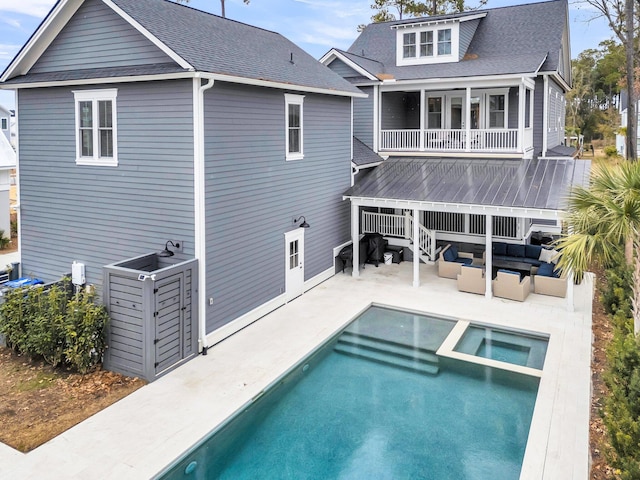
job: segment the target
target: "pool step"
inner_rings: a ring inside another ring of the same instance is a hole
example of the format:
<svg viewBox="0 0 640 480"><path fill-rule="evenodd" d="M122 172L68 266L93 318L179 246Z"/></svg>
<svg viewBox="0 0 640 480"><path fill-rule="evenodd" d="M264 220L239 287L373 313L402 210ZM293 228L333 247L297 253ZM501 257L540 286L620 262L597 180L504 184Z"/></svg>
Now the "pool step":
<svg viewBox="0 0 640 480"><path fill-rule="evenodd" d="M425 374L437 375L439 371L439 359L435 353L410 346L344 331L333 350L342 354L353 356L372 361Z"/></svg>

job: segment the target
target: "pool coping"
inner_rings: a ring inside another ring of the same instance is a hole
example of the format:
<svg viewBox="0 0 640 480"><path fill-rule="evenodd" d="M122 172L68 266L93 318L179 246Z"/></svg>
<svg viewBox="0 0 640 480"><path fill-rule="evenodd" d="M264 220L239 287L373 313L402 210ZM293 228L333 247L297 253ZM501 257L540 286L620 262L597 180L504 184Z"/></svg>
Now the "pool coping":
<svg viewBox="0 0 640 480"><path fill-rule="evenodd" d="M591 331L591 303L593 292L593 277L588 275L582 285L575 287L574 312L567 311L565 300L533 294L523 303L458 292L455 280L440 279L432 266L421 268L421 287L411 287L412 266L405 263L366 269L358 279L339 274L212 348L207 356L200 356L27 454L22 454L0 444L0 478L63 478L147 479L157 474L325 340L340 331L360 312L373 303L437 315L550 335L520 480L585 479L589 471L589 442Z"/></svg>

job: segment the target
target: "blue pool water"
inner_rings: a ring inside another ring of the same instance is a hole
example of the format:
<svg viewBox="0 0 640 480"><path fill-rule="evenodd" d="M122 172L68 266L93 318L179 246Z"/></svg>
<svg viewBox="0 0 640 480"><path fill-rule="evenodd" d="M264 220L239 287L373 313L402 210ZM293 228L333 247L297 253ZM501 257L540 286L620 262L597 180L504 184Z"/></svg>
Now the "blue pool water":
<svg viewBox="0 0 640 480"><path fill-rule="evenodd" d="M179 460L160 479L396 479L516 480L519 476L538 386L536 378L435 357L432 352L453 327L452 322L372 306L340 336L299 365L270 391Z"/></svg>

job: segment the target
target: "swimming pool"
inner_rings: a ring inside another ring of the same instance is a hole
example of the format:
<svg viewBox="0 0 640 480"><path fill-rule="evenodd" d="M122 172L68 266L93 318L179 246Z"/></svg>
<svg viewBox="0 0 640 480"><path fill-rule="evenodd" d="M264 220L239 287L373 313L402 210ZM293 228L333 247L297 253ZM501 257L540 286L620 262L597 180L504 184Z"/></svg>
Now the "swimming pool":
<svg viewBox="0 0 640 480"><path fill-rule="evenodd" d="M158 478L168 479L211 478L351 478L518 479L540 378L440 356L435 353L459 323L453 319L438 318L379 307L370 307L341 333L294 368L265 394L260 396L163 472Z"/></svg>

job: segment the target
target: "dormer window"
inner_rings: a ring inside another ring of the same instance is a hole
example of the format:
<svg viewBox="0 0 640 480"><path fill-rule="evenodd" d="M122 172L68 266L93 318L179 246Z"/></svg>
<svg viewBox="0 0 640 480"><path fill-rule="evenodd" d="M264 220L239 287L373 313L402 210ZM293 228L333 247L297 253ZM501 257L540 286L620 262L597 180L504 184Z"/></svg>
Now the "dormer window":
<svg viewBox="0 0 640 480"><path fill-rule="evenodd" d="M414 58L416 55L416 33L405 33L403 36L403 58Z"/></svg>
<svg viewBox="0 0 640 480"><path fill-rule="evenodd" d="M411 65L455 62L459 60L458 50L459 40L459 23L449 23L445 24L434 24L414 26L405 28L398 28L397 35L397 65Z"/></svg>

